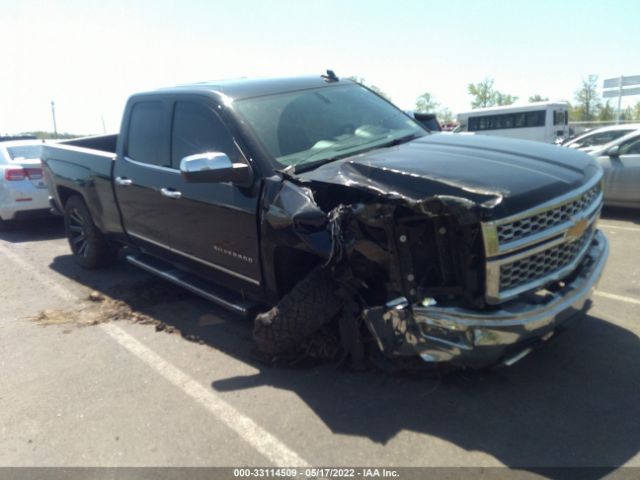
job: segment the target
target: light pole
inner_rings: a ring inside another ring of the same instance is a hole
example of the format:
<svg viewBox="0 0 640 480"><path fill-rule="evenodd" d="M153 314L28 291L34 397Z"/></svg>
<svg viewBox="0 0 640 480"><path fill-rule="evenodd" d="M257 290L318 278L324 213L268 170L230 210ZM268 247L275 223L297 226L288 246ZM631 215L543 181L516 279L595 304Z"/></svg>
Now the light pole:
<svg viewBox="0 0 640 480"><path fill-rule="evenodd" d="M54 134L54 138L57 138L58 134L57 133L57 128L55 112L55 103L52 99L51 103L51 107L53 122Z"/></svg>

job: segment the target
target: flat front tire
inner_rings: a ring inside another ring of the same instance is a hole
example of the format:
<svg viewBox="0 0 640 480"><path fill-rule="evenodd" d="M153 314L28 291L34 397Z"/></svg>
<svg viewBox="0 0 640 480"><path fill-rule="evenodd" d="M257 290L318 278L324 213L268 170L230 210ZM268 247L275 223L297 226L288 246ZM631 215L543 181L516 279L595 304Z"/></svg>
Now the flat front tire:
<svg viewBox="0 0 640 480"><path fill-rule="evenodd" d="M92 219L89 211L83 199L78 196L72 196L66 201L64 212L65 228L70 247L74 257L78 264L84 268L91 269L103 267L113 263L117 257L117 251L108 241L104 235L95 225Z"/></svg>
<svg viewBox="0 0 640 480"><path fill-rule="evenodd" d="M277 305L267 312L257 315L254 324L254 339L259 350L268 355L284 354L293 352L307 339L335 317L342 308L344 302L338 293L338 286L329 271L319 267L292 288Z"/></svg>

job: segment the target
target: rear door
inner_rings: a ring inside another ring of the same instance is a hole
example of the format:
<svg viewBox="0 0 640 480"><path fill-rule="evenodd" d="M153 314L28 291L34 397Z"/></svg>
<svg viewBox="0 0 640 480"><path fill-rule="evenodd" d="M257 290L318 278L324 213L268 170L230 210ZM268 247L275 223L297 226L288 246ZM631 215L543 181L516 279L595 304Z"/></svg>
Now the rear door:
<svg viewBox="0 0 640 480"><path fill-rule="evenodd" d="M169 243L166 220L167 208L171 208L173 202L162 194L161 186L166 185L175 173L170 167L170 101L145 97L131 106L122 155L117 158L114 170L114 187L125 230L134 243L145 246L152 250L159 248L168 248Z"/></svg>
<svg viewBox="0 0 640 480"><path fill-rule="evenodd" d="M177 100L173 107L173 122L171 140L171 165L175 174L167 178L166 189L176 193L172 206L166 210L170 243L174 252L206 268L208 273L220 280L240 280L243 284L260 285L260 277L257 218L258 200L258 189L247 189L228 183L187 183L178 172L181 159L190 155L208 152L222 152L227 154L234 163L246 161L229 130L217 112L219 107L207 97L184 97Z"/></svg>

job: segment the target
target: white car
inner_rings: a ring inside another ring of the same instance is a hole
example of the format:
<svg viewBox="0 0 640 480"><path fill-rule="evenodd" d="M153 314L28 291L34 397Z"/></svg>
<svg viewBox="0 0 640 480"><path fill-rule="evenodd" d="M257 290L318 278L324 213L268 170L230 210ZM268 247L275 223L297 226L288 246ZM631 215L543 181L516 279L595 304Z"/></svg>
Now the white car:
<svg viewBox="0 0 640 480"><path fill-rule="evenodd" d="M604 169L604 199L605 205L614 206L640 208L640 130L626 135L597 149L589 152Z"/></svg>
<svg viewBox="0 0 640 480"><path fill-rule="evenodd" d="M16 219L25 219L50 215L50 210L47 187L44 179L40 159L42 142L38 140L15 140L13 141L0 141L0 230L9 221Z"/></svg>
<svg viewBox="0 0 640 480"><path fill-rule="evenodd" d="M577 149L588 153L599 149L603 146L633 132L640 131L640 124L622 124L598 128L591 130L568 141L562 144L562 146Z"/></svg>

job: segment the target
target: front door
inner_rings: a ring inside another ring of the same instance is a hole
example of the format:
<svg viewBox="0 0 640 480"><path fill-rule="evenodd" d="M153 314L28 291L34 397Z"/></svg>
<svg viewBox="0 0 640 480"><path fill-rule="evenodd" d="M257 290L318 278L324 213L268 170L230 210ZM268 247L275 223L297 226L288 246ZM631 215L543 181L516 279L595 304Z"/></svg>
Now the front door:
<svg viewBox="0 0 640 480"><path fill-rule="evenodd" d="M640 137L636 137L620 144L617 156L604 157L605 175L605 194L606 198L618 204L627 205L640 205Z"/></svg>
<svg viewBox="0 0 640 480"><path fill-rule="evenodd" d="M256 287L261 285L257 222L258 192L229 183L190 183L185 181L179 173L180 159L190 155L208 152L224 152L235 162L246 161L237 147L231 134L215 111L216 105L203 103L202 97L192 101L179 100L174 103L171 139L171 165L174 173L163 186L169 191L176 192L172 208L167 210L167 220L169 240L173 251L207 268L210 274L219 281L234 280Z"/></svg>

